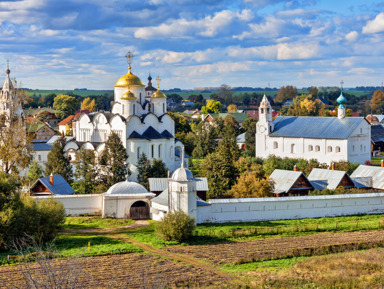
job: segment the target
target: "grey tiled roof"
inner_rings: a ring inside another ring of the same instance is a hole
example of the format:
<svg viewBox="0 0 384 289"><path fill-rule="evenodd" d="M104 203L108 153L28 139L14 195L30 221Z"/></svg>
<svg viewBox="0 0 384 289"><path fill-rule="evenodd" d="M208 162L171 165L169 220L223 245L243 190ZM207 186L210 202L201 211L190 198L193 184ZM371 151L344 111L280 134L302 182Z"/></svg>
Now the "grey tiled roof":
<svg viewBox="0 0 384 289"><path fill-rule="evenodd" d="M333 190L337 188L345 175L349 178L350 178L348 174L344 171L334 170L330 170L317 168L313 168L311 172L308 177L308 179L317 190L329 189Z"/></svg>
<svg viewBox="0 0 384 289"><path fill-rule="evenodd" d="M377 189L384 189L384 167L379 167L371 166L361 165L350 175L353 180L361 185L365 185L368 187L369 182L369 178L371 178L371 185L370 187Z"/></svg>
<svg viewBox="0 0 384 289"><path fill-rule="evenodd" d="M301 117L293 116L279 116L274 121L274 129L270 136L275 137L299 137L323 139L347 139L350 135L361 122L366 120L361 117L347 117L339 120L337 117L309 117L299 116Z"/></svg>
<svg viewBox="0 0 384 289"><path fill-rule="evenodd" d="M304 174L302 172L298 171L294 171L275 169L272 173L269 178L275 182L274 194L278 194L288 192L299 178L300 176L304 176L304 178L306 178Z"/></svg>

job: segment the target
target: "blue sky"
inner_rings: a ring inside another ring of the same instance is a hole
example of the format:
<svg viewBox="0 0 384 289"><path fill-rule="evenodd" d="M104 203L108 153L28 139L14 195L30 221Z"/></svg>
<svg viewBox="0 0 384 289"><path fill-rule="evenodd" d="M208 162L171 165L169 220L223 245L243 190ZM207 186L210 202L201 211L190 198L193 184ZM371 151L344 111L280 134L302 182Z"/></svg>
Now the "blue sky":
<svg viewBox="0 0 384 289"><path fill-rule="evenodd" d="M5 78L6 59L9 59L12 75L26 87L44 89L69 89L85 87L91 89L111 89L119 77L127 72L127 64L124 55L130 50L134 55L132 71L146 83L148 74L162 79L160 86L164 89L175 88L190 88L206 86L219 86L224 83L232 86L279 87L284 85L307 86L337 86L343 79L346 87L365 85L380 85L384 79L384 1L328 0L294 0L290 1L268 0L121 0L35 0L7 1L1 0L0 5L0 68L0 77Z"/></svg>

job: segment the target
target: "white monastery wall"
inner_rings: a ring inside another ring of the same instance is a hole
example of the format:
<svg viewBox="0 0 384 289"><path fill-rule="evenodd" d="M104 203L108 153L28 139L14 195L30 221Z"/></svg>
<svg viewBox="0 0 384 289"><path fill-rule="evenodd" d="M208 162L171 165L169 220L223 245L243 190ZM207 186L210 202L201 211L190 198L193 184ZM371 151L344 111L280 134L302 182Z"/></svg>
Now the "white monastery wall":
<svg viewBox="0 0 384 289"><path fill-rule="evenodd" d="M348 147L349 157L350 162L356 162L362 164L364 164L366 160L370 161L371 157L370 153L371 135L371 130L370 126L367 122L363 122L359 124L359 125L349 137L349 143Z"/></svg>
<svg viewBox="0 0 384 289"><path fill-rule="evenodd" d="M92 215L102 215L102 206L103 198L102 194L94 194L90 195L67 195L63 196L57 195L51 196L47 196L31 197L38 200L42 199L53 198L57 201L61 202L64 206L66 213L66 215L75 216L87 214Z"/></svg>
<svg viewBox="0 0 384 289"><path fill-rule="evenodd" d="M209 200L210 206L201 206L197 207L197 223L218 222L239 222L269 220L292 219L340 216L344 215L365 214L379 214L384 213L384 193L369 193L365 194L338 195L326 196L312 196L292 197L270 198L226 199Z"/></svg>
<svg viewBox="0 0 384 289"><path fill-rule="evenodd" d="M133 194L127 195L122 194L120 195L104 195L104 198L102 202L102 217L104 218L108 217L113 218L130 218L130 209L133 203L140 201L144 202L149 203L149 202L146 198L141 199L139 198L143 196Z"/></svg>

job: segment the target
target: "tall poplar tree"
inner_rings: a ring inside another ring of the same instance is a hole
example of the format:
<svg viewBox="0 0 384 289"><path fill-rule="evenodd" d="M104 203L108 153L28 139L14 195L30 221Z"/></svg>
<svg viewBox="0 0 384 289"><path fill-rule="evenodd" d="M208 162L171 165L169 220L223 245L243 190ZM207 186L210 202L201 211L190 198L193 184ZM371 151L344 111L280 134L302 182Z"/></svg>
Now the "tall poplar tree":
<svg viewBox="0 0 384 289"><path fill-rule="evenodd" d="M72 183L73 174L69 160L65 157L63 147L59 139L54 144L49 154L48 155L48 160L47 160L45 172L46 176L48 176L51 174L60 174L68 183Z"/></svg>
<svg viewBox="0 0 384 289"><path fill-rule="evenodd" d="M127 163L128 156L126 150L121 142L120 138L117 134L113 132L108 138L105 144L105 149L101 159L100 163L103 167L103 173L102 180L107 186L111 186L116 183L126 180L127 176L131 174L128 168L128 161Z"/></svg>

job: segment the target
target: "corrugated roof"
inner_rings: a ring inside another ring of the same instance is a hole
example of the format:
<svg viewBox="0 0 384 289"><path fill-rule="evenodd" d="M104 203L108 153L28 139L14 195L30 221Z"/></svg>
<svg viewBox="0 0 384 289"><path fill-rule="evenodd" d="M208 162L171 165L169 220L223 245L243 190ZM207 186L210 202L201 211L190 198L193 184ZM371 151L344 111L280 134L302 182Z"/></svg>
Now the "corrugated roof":
<svg viewBox="0 0 384 289"><path fill-rule="evenodd" d="M379 120L377 121L382 122L384 119L384 115L372 115L374 116Z"/></svg>
<svg viewBox="0 0 384 289"><path fill-rule="evenodd" d="M168 185L168 178L148 178L149 187L149 191L154 192L163 191L167 189ZM196 190L199 191L208 191L208 183L207 178L203 177L204 178L195 178L196 180Z"/></svg>
<svg viewBox="0 0 384 289"><path fill-rule="evenodd" d="M277 194L288 192L292 187L301 175L305 178L306 178L304 174L302 172L285 170L275 169L272 173L269 178L275 182L275 186L274 193Z"/></svg>
<svg viewBox="0 0 384 289"><path fill-rule="evenodd" d="M324 139L347 139L349 136L362 121L366 121L361 117L347 117L339 120L337 117L313 117L299 116L301 117L293 116L279 116L274 121L274 129L270 136L275 137L299 137Z"/></svg>
<svg viewBox="0 0 384 289"><path fill-rule="evenodd" d="M368 166L364 165L361 165L351 174L351 178L354 180L361 181L358 183L363 183L364 179L357 179L360 178L366 178L371 177L372 181L372 186L370 187L377 189L384 189L384 167Z"/></svg>
<svg viewBox="0 0 384 289"><path fill-rule="evenodd" d="M58 175L53 175L53 185L49 182L50 176L44 177L39 179L31 186L31 190L33 190L34 186L39 182L41 182L52 194L57 195L70 195L76 193L73 189L65 180L61 175L57 174Z"/></svg>
<svg viewBox="0 0 384 289"><path fill-rule="evenodd" d="M237 143L245 143L245 133L241 133L243 134L238 135L236 138Z"/></svg>
<svg viewBox="0 0 384 289"><path fill-rule="evenodd" d="M152 199L151 198L151 202L153 202L161 205L168 206L168 198L169 194L168 193L168 189L165 189L160 195ZM196 197L196 205L199 206L208 206L211 204L207 202L206 202L197 196Z"/></svg>
<svg viewBox="0 0 384 289"><path fill-rule="evenodd" d="M383 142L384 142L384 127L380 124L378 125L371 125L371 139L374 143Z"/></svg>
<svg viewBox="0 0 384 289"><path fill-rule="evenodd" d="M344 176L347 175L348 178L350 178L348 174L344 171L334 170L330 170L318 168L314 168L311 172L308 177L308 179L317 190L321 190L328 189L332 190L336 189L339 185Z"/></svg>

